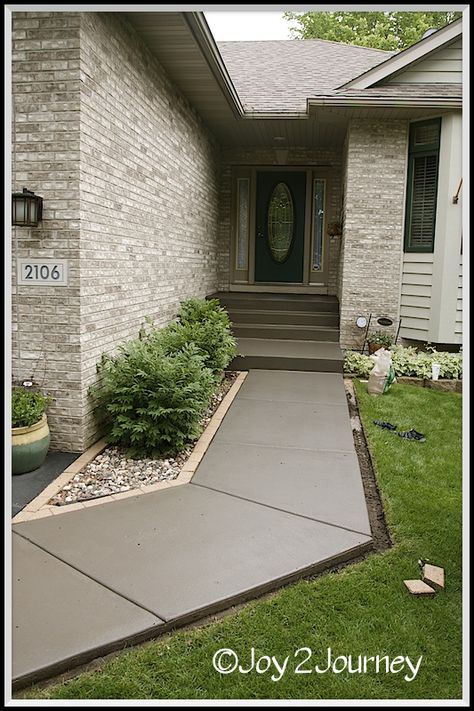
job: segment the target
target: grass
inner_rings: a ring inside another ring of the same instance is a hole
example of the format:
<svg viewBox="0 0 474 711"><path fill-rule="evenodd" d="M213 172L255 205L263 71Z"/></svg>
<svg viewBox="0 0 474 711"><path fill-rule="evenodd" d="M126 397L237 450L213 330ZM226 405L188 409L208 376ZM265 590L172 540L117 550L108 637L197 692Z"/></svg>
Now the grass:
<svg viewBox="0 0 474 711"><path fill-rule="evenodd" d="M362 383L355 381L364 426L375 466L395 547L315 580L298 582L264 599L254 601L232 615L204 627L177 632L167 638L122 652L92 672L84 673L71 680L40 690L33 688L22 694L22 698L77 699L457 699L462 697L461 678L461 395L396 384L385 395L371 398ZM419 671L413 682L404 680L404 673L389 674L369 668L368 674L332 673L294 674L295 665L304 658L293 654L304 646L313 650L312 664L324 664L328 646L338 655L370 655L409 656L414 663L423 656ZM270 673L258 673L219 675L212 667L213 654L222 647L232 648L247 665L252 646L258 655L275 655L280 661L290 654L288 669L279 682L270 680ZM402 579L419 577L418 558L422 557L446 568L446 589L430 599L408 595ZM407 441L372 424L373 419L387 420L401 429L415 429L426 435L426 442Z"/></svg>

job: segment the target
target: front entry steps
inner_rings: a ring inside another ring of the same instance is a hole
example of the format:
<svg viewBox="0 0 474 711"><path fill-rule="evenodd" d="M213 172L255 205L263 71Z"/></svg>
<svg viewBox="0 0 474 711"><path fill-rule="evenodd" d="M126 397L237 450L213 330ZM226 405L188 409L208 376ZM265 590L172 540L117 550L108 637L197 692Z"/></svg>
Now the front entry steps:
<svg viewBox="0 0 474 711"><path fill-rule="evenodd" d="M336 297L321 295L311 295L264 293L217 292L208 298L218 298L221 303L228 311L234 334L237 338L239 355L230 363L230 369L237 370L264 369L341 373L343 356L339 344L339 306Z"/></svg>

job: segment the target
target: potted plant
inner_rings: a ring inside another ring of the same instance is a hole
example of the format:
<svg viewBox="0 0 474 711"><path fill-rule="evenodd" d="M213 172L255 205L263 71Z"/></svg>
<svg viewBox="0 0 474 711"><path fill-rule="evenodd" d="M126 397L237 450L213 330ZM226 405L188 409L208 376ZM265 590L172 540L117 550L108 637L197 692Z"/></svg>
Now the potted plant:
<svg viewBox="0 0 474 711"><path fill-rule="evenodd" d="M373 354L378 350L383 347L387 349L393 344L393 340L390 334L382 331L376 331L369 335L367 339L369 351L369 354Z"/></svg>
<svg viewBox="0 0 474 711"><path fill-rule="evenodd" d="M12 393L12 474L21 474L35 470L43 464L49 448L50 436L46 413L52 399L31 385L30 387L21 386L13 388Z"/></svg>

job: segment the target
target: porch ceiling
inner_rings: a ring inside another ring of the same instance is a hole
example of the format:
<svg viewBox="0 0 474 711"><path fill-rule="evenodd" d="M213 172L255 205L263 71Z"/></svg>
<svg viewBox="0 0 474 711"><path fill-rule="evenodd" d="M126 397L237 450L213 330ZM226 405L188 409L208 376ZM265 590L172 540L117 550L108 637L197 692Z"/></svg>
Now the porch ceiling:
<svg viewBox="0 0 474 711"><path fill-rule="evenodd" d="M122 13L164 68L172 81L196 109L221 147L249 146L286 148L291 146L336 149L342 147L348 122L352 118L415 118L436 115L432 107L369 105L355 96L350 105L338 105L337 96L321 96L307 101L307 112L282 115L244 112L239 98L206 24L199 20L199 13L181 12L127 12Z"/></svg>
<svg viewBox="0 0 474 711"><path fill-rule="evenodd" d="M167 72L173 82L195 107L221 146L272 146L276 147L299 146L336 148L342 146L346 129L347 119L343 116L321 112L311 118L304 112L296 116L256 118L251 116L242 117L238 97L232 95L232 86L225 86L220 78L214 73L206 56L206 47L198 40L199 34L192 25L192 14L179 12L127 12L123 14ZM275 141L275 136L285 139Z"/></svg>

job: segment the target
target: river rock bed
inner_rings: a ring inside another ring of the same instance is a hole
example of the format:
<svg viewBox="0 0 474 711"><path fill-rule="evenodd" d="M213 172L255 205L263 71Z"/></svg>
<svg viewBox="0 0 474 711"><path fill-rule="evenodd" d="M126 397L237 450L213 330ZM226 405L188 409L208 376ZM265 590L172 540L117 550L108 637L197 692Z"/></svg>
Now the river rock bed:
<svg viewBox="0 0 474 711"><path fill-rule="evenodd" d="M128 457L125 451L113 446L108 447L92 461L73 477L48 503L52 505L60 506L128 491L165 480L172 480L177 477L194 448L193 443L173 458L155 459L148 458L140 459L132 459ZM207 426L213 415L232 385L238 373L227 372L217 391L213 394L210 404L202 421L203 429Z"/></svg>

